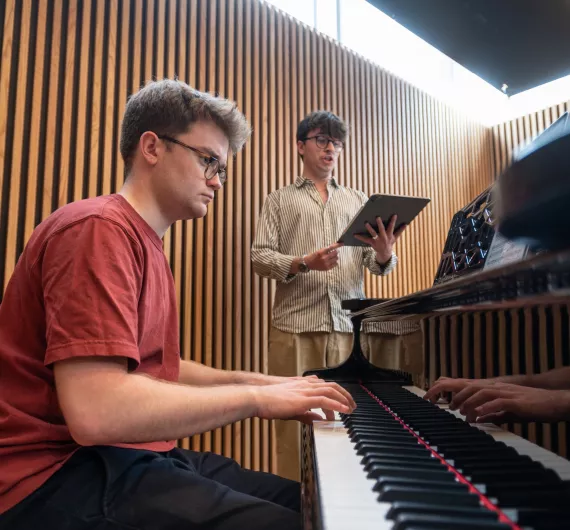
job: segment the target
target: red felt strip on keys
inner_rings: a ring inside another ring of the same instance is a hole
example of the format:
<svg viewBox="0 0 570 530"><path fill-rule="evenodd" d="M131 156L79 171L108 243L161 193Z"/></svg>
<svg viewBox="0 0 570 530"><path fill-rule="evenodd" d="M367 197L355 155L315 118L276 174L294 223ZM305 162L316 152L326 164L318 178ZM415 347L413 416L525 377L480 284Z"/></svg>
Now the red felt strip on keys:
<svg viewBox="0 0 570 530"><path fill-rule="evenodd" d="M499 522L507 524L511 526L512 530L522 530L522 528L513 521L499 508L491 502L487 496L480 491L457 470L451 465L440 455L433 449L402 420L386 405L365 386L361 385L364 390L382 407L412 435L417 439L418 443L425 447L436 458L453 474L459 482L466 485L470 493L476 494L479 498L483 506L488 509L497 513Z"/></svg>

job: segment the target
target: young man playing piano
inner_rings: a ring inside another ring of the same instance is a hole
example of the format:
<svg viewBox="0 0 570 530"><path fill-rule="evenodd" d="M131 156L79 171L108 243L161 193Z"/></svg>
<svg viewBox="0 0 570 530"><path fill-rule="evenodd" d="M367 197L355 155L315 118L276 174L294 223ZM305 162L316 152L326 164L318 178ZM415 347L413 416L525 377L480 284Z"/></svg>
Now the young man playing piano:
<svg viewBox="0 0 570 530"><path fill-rule="evenodd" d="M469 422L492 423L505 423L511 421L526 421L553 422L570 420L570 367L564 367L539 374L506 376L487 379L456 379L444 377L438 379L425 395L426 399L436 402L441 395L450 392L454 394L450 408L459 410Z"/></svg>
<svg viewBox="0 0 570 530"><path fill-rule="evenodd" d="M175 440L250 417L314 419L313 408L350 412L354 405L351 397L337 385L311 378L293 379L218 370L179 359L178 316L173 279L162 248L161 237L174 221L201 217L226 179L226 159L241 148L251 132L248 123L232 102L201 93L178 81L164 80L149 83L129 100L121 127L121 150L127 177L120 193L68 204L51 215L36 228L15 269L0 308L0 528L13 530L108 529L300 529L300 484L272 475L244 470L233 461L221 456L177 449Z"/></svg>
<svg viewBox="0 0 570 530"><path fill-rule="evenodd" d="M270 375L300 375L306 370L338 365L349 356L352 346L352 326L349 316L341 307L341 300L364 297L364 267L377 276L391 273L398 261L392 248L404 229L394 232L396 218L391 220L386 229L379 218L376 226L368 226L370 237L361 238L369 247L342 247L336 242L352 218L368 198L363 192L339 185L333 174L347 137L347 125L332 112L318 111L312 113L300 122L297 132L297 150L303 161L303 172L292 184L270 194L263 205L252 250L252 264L257 274L277 281L269 343L268 364ZM277 474L291 478L299 478L299 427L289 422L276 422Z"/></svg>

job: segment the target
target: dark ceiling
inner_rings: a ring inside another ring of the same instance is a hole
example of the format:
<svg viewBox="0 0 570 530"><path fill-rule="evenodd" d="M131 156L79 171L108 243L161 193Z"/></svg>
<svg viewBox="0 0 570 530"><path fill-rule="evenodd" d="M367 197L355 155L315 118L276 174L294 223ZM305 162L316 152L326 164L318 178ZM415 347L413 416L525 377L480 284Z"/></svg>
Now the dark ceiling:
<svg viewBox="0 0 570 530"><path fill-rule="evenodd" d="M432 45L498 89L504 84L508 85L507 94L512 95L570 74L570 0L366 0L371 4Z"/></svg>

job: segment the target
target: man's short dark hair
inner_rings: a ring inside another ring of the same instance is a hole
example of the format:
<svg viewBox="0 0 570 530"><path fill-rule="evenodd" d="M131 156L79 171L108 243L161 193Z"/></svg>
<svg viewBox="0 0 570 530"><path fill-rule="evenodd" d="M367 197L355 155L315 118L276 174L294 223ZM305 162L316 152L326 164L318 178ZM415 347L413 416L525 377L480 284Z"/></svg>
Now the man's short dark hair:
<svg viewBox="0 0 570 530"><path fill-rule="evenodd" d="M326 135L332 138L345 142L348 135L348 128L345 122L332 112L326 111L314 111L307 116L299 123L297 131L297 141L304 141L311 130L319 129L321 134Z"/></svg>
<svg viewBox="0 0 570 530"><path fill-rule="evenodd" d="M231 152L235 154L241 149L251 134L251 127L234 102L207 93L201 92L178 80L165 79L149 82L139 91L131 96L127 104L121 128L120 151L124 161L126 173L130 171L141 135L148 130L160 135L174 136L189 131L192 124L203 120L211 121L220 128L228 139Z"/></svg>

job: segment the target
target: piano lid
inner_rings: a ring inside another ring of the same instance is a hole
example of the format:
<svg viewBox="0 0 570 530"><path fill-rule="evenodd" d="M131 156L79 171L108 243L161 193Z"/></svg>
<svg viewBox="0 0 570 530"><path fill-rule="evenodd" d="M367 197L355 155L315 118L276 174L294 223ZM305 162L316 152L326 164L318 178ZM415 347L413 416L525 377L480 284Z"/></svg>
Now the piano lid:
<svg viewBox="0 0 570 530"><path fill-rule="evenodd" d="M567 111L556 121L528 145L514 153L513 162L498 178L497 211L498 230L508 238L522 242L534 248L556 250L570 247L570 210L568 206L570 202L570 116Z"/></svg>

